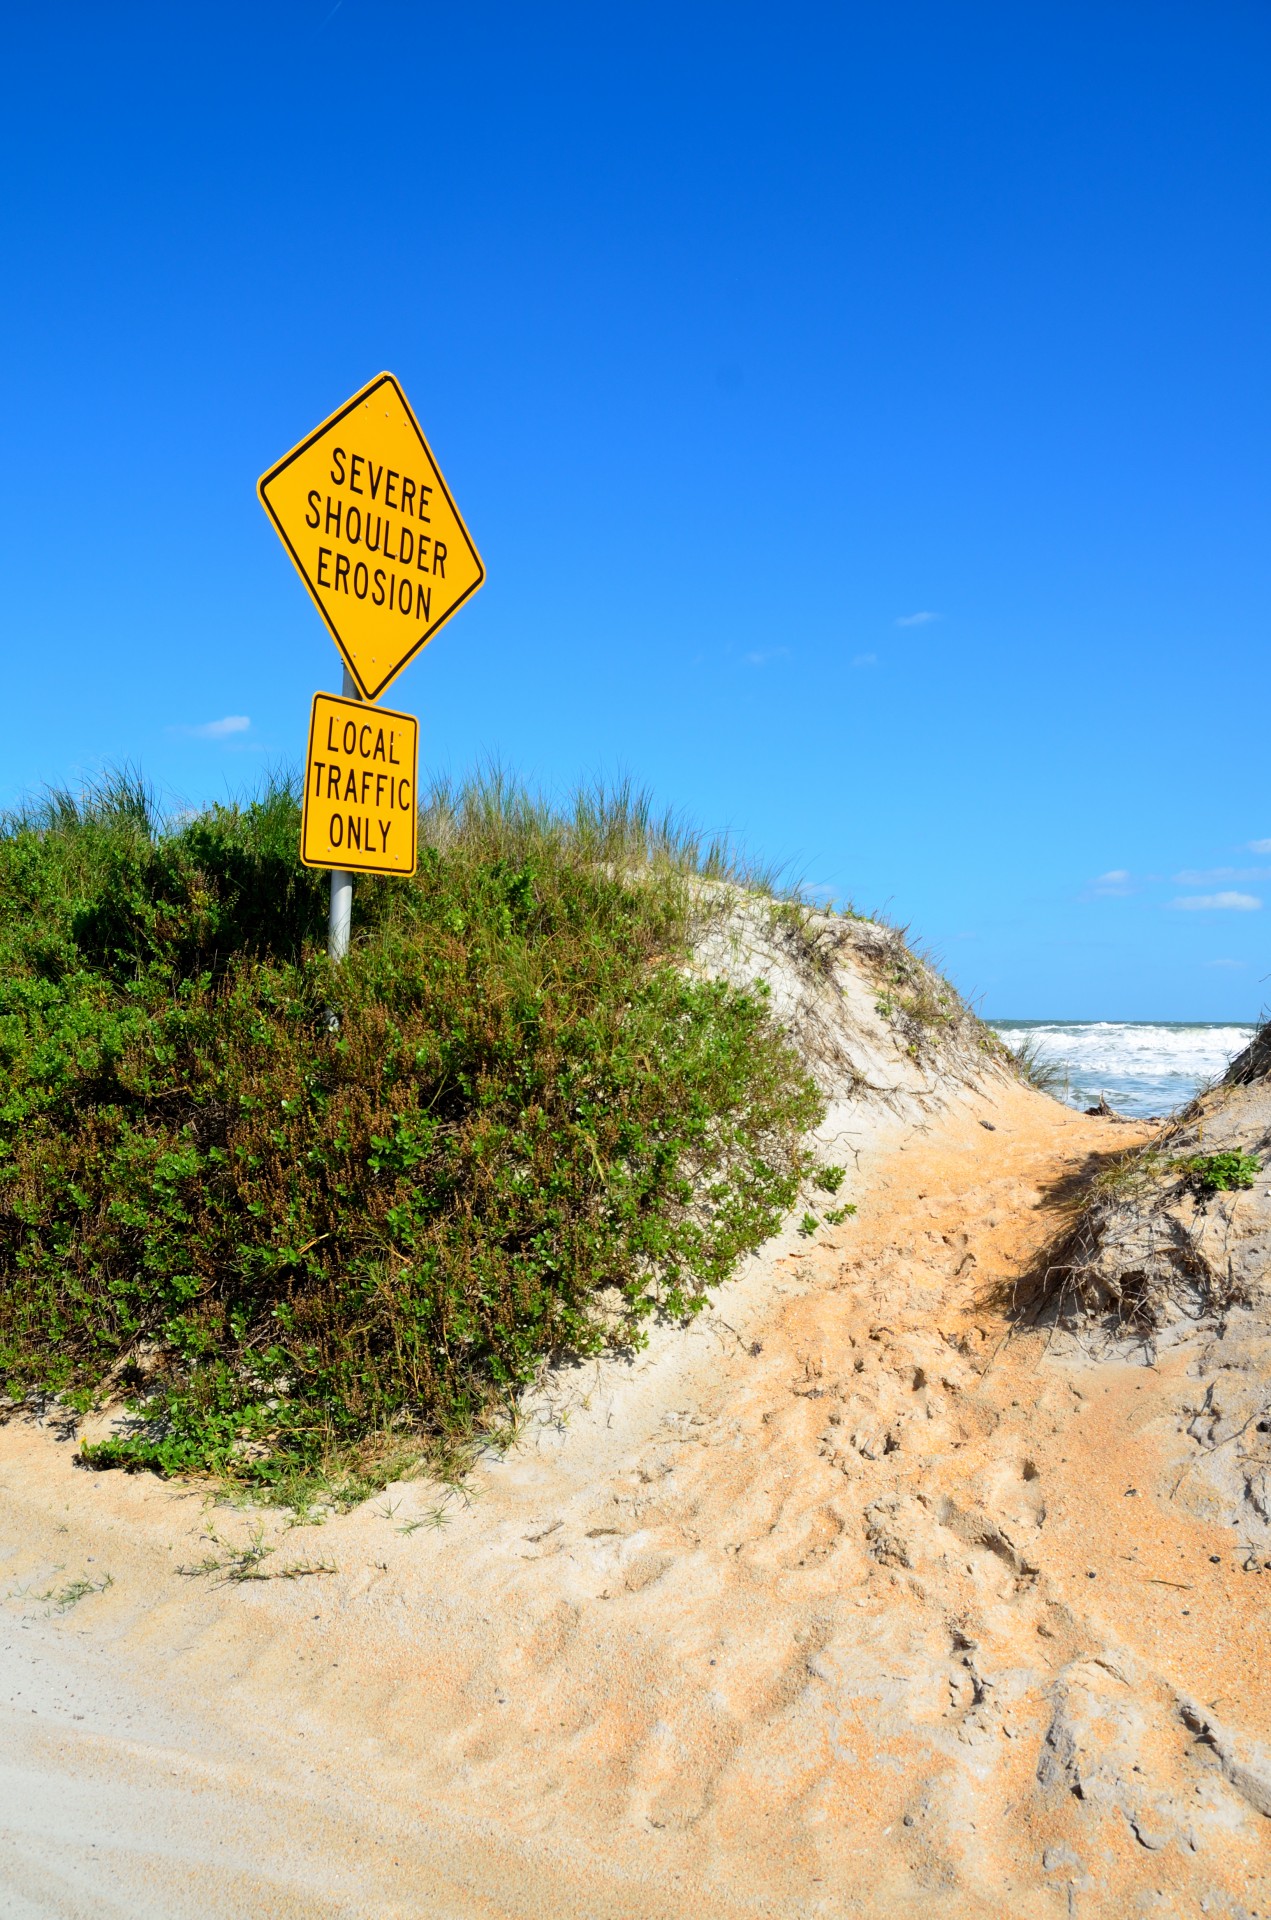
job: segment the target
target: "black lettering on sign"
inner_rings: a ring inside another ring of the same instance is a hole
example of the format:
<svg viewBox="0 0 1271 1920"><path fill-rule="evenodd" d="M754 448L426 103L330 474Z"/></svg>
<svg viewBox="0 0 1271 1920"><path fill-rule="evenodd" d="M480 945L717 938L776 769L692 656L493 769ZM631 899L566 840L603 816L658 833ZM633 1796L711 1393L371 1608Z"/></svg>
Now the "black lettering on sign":
<svg viewBox="0 0 1271 1920"><path fill-rule="evenodd" d="M325 763L316 760L315 764L315 781L314 798L321 798L322 780L322 775L325 769Z"/></svg>
<svg viewBox="0 0 1271 1920"><path fill-rule="evenodd" d="M394 561L399 558L398 553L390 550L389 537L391 529L391 523L385 518L384 531L384 543L383 550L384 556L387 560Z"/></svg>
<svg viewBox="0 0 1271 1920"><path fill-rule="evenodd" d="M382 841L381 851L383 855L386 851L391 823L378 823Z"/></svg>
<svg viewBox="0 0 1271 1920"><path fill-rule="evenodd" d="M333 484L340 486L345 483L345 474L344 463L347 456L344 450L338 447L333 449L331 477Z"/></svg>
<svg viewBox="0 0 1271 1920"><path fill-rule="evenodd" d="M383 568L377 568L374 572L373 578L375 583L372 595L373 604L377 606L383 606L385 601L385 572Z"/></svg>
<svg viewBox="0 0 1271 1920"><path fill-rule="evenodd" d="M320 547L318 551L317 568L317 582L319 586L328 587L333 583L325 577L324 568L332 557L331 550L325 547Z"/></svg>
<svg viewBox="0 0 1271 1920"><path fill-rule="evenodd" d="M369 758L369 748L367 741L371 731L371 726L367 723L362 726L359 737L358 749L359 755L363 758Z"/></svg>
<svg viewBox="0 0 1271 1920"><path fill-rule="evenodd" d="M447 549L444 543L434 539L433 546L434 550L433 573L445 578L445 561Z"/></svg>
<svg viewBox="0 0 1271 1920"><path fill-rule="evenodd" d="M393 607L396 588L396 576L390 573L389 578L389 591L388 606L391 611Z"/></svg>
<svg viewBox="0 0 1271 1920"><path fill-rule="evenodd" d="M415 493L415 482L411 477L402 476L402 487L401 510L408 514L413 512Z"/></svg>
<svg viewBox="0 0 1271 1920"><path fill-rule="evenodd" d="M422 606L424 621L430 620L431 594L431 586L426 590L417 584L416 600L415 604L417 617Z"/></svg>
<svg viewBox="0 0 1271 1920"><path fill-rule="evenodd" d="M327 495L325 510L326 515L324 532L329 535L333 532L337 538L340 537L343 506L341 502L334 502Z"/></svg>
<svg viewBox="0 0 1271 1920"><path fill-rule="evenodd" d="M368 510L366 518L366 523L364 543L370 552L377 552L380 548L381 516L377 515L375 521L375 538L371 539L371 517Z"/></svg>
<svg viewBox="0 0 1271 1920"><path fill-rule="evenodd" d="M417 570L426 573L429 569L429 559L426 549L430 541L430 536L421 534L419 537L416 562Z"/></svg>
<svg viewBox="0 0 1271 1920"><path fill-rule="evenodd" d="M382 773L375 773L375 806L379 809L383 804L383 788L388 783L389 777Z"/></svg>
<svg viewBox="0 0 1271 1920"><path fill-rule="evenodd" d="M388 759L390 764L396 765L400 764L393 750L393 745L395 741L395 729L390 729L388 747Z"/></svg>
<svg viewBox="0 0 1271 1920"><path fill-rule="evenodd" d="M411 610L411 597L412 591L409 579L403 579L400 584L399 595L399 612L408 617Z"/></svg>
<svg viewBox="0 0 1271 1920"><path fill-rule="evenodd" d="M340 768L333 764L328 767L328 778L326 798L340 799Z"/></svg>
<svg viewBox="0 0 1271 1920"><path fill-rule="evenodd" d="M409 811L411 782L408 778L402 777L399 782L399 794L398 803L400 810Z"/></svg>
<svg viewBox="0 0 1271 1920"><path fill-rule="evenodd" d="M403 565L409 565L413 557L414 545L414 532L406 526L399 530L400 550L398 557Z"/></svg>
<svg viewBox="0 0 1271 1920"><path fill-rule="evenodd" d="M365 562L359 560L356 564L353 571L353 587L355 595L363 600L367 595L369 584L369 576L367 567Z"/></svg>
<svg viewBox="0 0 1271 1920"><path fill-rule="evenodd" d="M357 479L359 468L365 464L364 457L356 454L351 457L348 482L350 491L359 494L363 494L363 489L358 483Z"/></svg>
<svg viewBox="0 0 1271 1920"><path fill-rule="evenodd" d="M349 769L346 775L345 787L341 799L346 802L350 800L356 801L358 797L357 790L357 777L353 770Z"/></svg>
<svg viewBox="0 0 1271 1920"><path fill-rule="evenodd" d="M338 848L343 842L343 818L338 814L334 814L330 822L329 829L329 837L331 845Z"/></svg>
<svg viewBox="0 0 1271 1920"><path fill-rule="evenodd" d="M350 570L350 562L348 556L338 552L335 556L335 577L334 584L336 588L348 593L348 582Z"/></svg>
<svg viewBox="0 0 1271 1920"><path fill-rule="evenodd" d="M372 759L385 760L384 730L381 726L377 732L375 745L371 755Z"/></svg>
<svg viewBox="0 0 1271 1920"><path fill-rule="evenodd" d="M361 775L360 802L364 807L367 803L369 784L375 776L369 769L364 769Z"/></svg>
<svg viewBox="0 0 1271 1920"><path fill-rule="evenodd" d="M430 521L430 514L425 510L428 503L428 497L433 490L432 486L421 482L419 491L420 495L418 518L426 522Z"/></svg>
<svg viewBox="0 0 1271 1920"><path fill-rule="evenodd" d="M320 507L320 496L317 490L311 490L307 496L309 511L305 517L305 525L316 531L320 523L321 512Z"/></svg>
<svg viewBox="0 0 1271 1920"><path fill-rule="evenodd" d="M393 490L400 477L395 470L389 469L386 482L385 493L385 506L392 510L398 510L398 504L393 497Z"/></svg>
<svg viewBox="0 0 1271 1920"><path fill-rule="evenodd" d="M361 509L350 504L345 520L345 538L352 544L356 544L360 538L362 523Z"/></svg>
<svg viewBox="0 0 1271 1920"><path fill-rule="evenodd" d="M368 475L370 482L370 493L373 500L378 497L378 488L384 472L384 468L382 464L377 471L368 457L367 463Z"/></svg>
<svg viewBox="0 0 1271 1920"><path fill-rule="evenodd" d="M349 721L345 723L342 736L343 748L346 755L352 755L356 747L357 734L356 723Z"/></svg>
<svg viewBox="0 0 1271 1920"><path fill-rule="evenodd" d="M337 750L333 735L334 721L334 716L329 714L328 721L328 735L327 750L334 753Z"/></svg>
<svg viewBox="0 0 1271 1920"><path fill-rule="evenodd" d="M361 821L356 819L350 814L347 818L347 843L350 849L361 850Z"/></svg>

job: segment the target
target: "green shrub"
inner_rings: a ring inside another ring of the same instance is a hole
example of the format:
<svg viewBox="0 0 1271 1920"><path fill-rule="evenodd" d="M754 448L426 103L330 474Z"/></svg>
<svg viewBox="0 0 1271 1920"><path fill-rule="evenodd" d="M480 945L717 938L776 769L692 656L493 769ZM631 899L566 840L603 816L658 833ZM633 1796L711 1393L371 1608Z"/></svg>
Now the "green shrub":
<svg viewBox="0 0 1271 1920"><path fill-rule="evenodd" d="M555 1352L594 1353L615 1317L595 1312L597 1289L611 1289L626 1339L652 1311L686 1315L775 1227L807 1165L800 1138L821 1114L816 1092L758 998L684 974L697 889L685 877L721 866L627 795L588 797L561 820L498 781L434 799L422 822L420 871L414 881L357 881L353 949L336 974L325 956L326 878L297 865L297 799L286 787L164 830L140 784L124 778L85 804L57 796L0 832L0 1380L11 1397L38 1387L76 1397L125 1391L137 1414L131 1429L91 1451L96 1463L221 1472L266 1486L352 1461L369 1474L391 1444L465 1434Z"/></svg>

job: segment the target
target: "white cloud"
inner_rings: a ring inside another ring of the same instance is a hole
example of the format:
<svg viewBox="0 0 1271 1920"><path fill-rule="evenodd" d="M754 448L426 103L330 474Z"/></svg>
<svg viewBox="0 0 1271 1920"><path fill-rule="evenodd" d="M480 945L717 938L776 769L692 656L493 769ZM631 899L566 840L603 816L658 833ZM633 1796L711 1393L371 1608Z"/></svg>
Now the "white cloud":
<svg viewBox="0 0 1271 1920"><path fill-rule="evenodd" d="M788 647L782 646L772 649L751 651L746 653L743 657L746 664L756 667L762 666L773 660L787 657L790 651Z"/></svg>
<svg viewBox="0 0 1271 1920"><path fill-rule="evenodd" d="M898 617L895 622L898 627L905 628L922 626L940 619L939 613L924 610L905 616Z"/></svg>
<svg viewBox="0 0 1271 1920"><path fill-rule="evenodd" d="M169 731L196 738L218 740L249 731L251 724L250 717L239 715L230 715L219 719L195 725L183 725L172 727Z"/></svg>
<svg viewBox="0 0 1271 1920"><path fill-rule="evenodd" d="M1101 874L1091 883L1094 893L1100 897L1123 897L1132 891L1130 870L1114 869Z"/></svg>
<svg viewBox="0 0 1271 1920"><path fill-rule="evenodd" d="M1249 850L1259 854L1271 854L1271 839L1258 839L1248 843Z"/></svg>
<svg viewBox="0 0 1271 1920"><path fill-rule="evenodd" d="M864 668L876 665L878 656L874 653L862 653L853 656L851 663L852 668Z"/></svg>
<svg viewBox="0 0 1271 1920"><path fill-rule="evenodd" d="M1180 897L1168 903L1171 908L1194 911L1228 910L1233 911L1250 911L1260 909L1262 902L1257 896L1237 891L1223 891L1218 893Z"/></svg>
<svg viewBox="0 0 1271 1920"><path fill-rule="evenodd" d="M1224 883L1257 881L1266 879L1271 876L1265 868L1244 868L1223 867L1207 870L1183 870L1173 876L1174 883L1191 886L1220 885Z"/></svg>

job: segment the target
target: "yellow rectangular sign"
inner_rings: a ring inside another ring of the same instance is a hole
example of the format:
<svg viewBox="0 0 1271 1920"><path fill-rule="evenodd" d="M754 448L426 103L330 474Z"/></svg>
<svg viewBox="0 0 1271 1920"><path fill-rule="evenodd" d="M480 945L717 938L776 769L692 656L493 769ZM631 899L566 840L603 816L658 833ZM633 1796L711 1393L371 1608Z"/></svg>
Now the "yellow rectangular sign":
<svg viewBox="0 0 1271 1920"><path fill-rule="evenodd" d="M394 875L413 875L417 862L418 800L418 720L412 716L324 692L313 697L305 774L301 850L302 864L313 867Z"/></svg>
<svg viewBox="0 0 1271 1920"><path fill-rule="evenodd" d="M438 629L484 583L485 569L404 393L393 375L384 372L351 398L258 481L259 496L365 699L373 702Z"/></svg>

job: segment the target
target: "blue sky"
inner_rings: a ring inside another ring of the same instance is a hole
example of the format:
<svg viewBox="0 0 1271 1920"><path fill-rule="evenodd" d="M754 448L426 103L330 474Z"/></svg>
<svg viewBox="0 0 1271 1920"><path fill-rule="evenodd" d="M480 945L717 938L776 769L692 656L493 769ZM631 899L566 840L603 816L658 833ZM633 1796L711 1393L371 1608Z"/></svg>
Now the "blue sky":
<svg viewBox="0 0 1271 1920"><path fill-rule="evenodd" d="M0 497L8 722L0 802L128 760L184 803L222 797L301 754L311 691L339 685L335 651L254 496L257 475L380 368L402 379L487 564L488 583L385 697L420 715L425 762L456 773L489 755L550 788L618 772L834 896L906 921L991 1016L1252 1018L1271 993L1271 771L1254 733L1269 702L1271 15L1262 4L666 6L430 8L411 0L274 0L262 5L4 8L0 338L8 371Z"/></svg>

